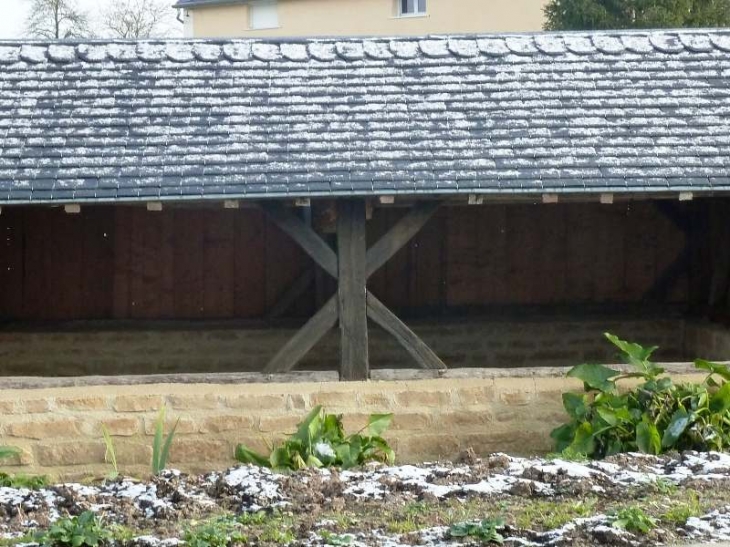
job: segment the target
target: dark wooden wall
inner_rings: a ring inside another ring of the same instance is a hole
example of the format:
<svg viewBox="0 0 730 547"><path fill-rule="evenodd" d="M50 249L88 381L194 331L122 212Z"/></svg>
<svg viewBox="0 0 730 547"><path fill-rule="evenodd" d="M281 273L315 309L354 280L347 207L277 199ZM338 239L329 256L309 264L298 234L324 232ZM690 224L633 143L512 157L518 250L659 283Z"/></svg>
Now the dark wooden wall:
<svg viewBox="0 0 730 547"><path fill-rule="evenodd" d="M263 317L298 276L313 265L302 251L255 209L184 208L150 212L141 207L88 206L75 216L57 208L7 207L0 216L0 318L11 320L131 319L251 319ZM681 254L688 238L652 201L614 204L503 205L443 207L414 240L370 280L370 289L392 308L407 312L502 305L640 302L670 264ZM705 268L695 261L684 265L663 301L686 303L694 298L692 276ZM320 282L320 291L310 290L297 301L287 315L299 317L309 315L334 284ZM400 209L377 209L368 227L371 243L404 213ZM683 215L701 218L706 205L699 201L673 206ZM713 236L700 233L708 242Z"/></svg>

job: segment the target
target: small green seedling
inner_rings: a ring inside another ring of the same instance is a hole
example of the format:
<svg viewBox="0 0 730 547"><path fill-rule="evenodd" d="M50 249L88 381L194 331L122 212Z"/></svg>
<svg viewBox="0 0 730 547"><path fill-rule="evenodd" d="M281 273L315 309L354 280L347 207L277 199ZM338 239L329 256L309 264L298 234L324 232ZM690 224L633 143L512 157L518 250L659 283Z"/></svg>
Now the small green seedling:
<svg viewBox="0 0 730 547"><path fill-rule="evenodd" d="M105 425L101 426L106 449L104 458L106 462L111 465L112 469L108 475L108 478L112 480L117 478L119 474L115 445L108 429Z"/></svg>
<svg viewBox="0 0 730 547"><path fill-rule="evenodd" d="M164 430L166 411L166 407L162 406L158 414L155 426L155 434L153 443L152 468L152 473L157 476L166 468L170 450L179 422L179 418L173 427L166 437L164 435Z"/></svg>

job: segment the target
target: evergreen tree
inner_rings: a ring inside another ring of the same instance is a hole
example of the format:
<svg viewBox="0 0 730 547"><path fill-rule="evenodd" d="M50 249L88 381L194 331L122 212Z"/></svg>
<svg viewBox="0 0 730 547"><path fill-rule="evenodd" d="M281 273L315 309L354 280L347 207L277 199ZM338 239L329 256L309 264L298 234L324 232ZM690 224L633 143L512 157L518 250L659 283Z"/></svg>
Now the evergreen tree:
<svg viewBox="0 0 730 547"><path fill-rule="evenodd" d="M584 30L699 27L715 27L730 26L730 0L550 0L545 9L547 30Z"/></svg>

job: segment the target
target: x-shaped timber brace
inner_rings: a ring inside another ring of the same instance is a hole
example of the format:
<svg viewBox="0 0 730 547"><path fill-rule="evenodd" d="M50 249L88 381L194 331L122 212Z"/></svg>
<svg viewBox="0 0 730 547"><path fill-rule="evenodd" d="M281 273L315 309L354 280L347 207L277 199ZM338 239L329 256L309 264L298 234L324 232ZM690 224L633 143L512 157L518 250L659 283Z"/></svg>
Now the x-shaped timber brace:
<svg viewBox="0 0 730 547"><path fill-rule="evenodd" d="M341 337L341 359L340 380L364 380L369 378L367 317L371 319L396 338L423 369L446 369L445 365L427 345L366 288L368 278L381 267L420 230L439 207L439 202L420 202L368 250L366 242L366 205L364 200L347 199L338 201L337 230L337 254L313 229L284 207L276 203L264 203L262 207L275 224L297 242L314 261L327 273L338 280L338 290L311 319L307 322L271 360L265 369L265 373L281 373L290 371L339 320Z"/></svg>

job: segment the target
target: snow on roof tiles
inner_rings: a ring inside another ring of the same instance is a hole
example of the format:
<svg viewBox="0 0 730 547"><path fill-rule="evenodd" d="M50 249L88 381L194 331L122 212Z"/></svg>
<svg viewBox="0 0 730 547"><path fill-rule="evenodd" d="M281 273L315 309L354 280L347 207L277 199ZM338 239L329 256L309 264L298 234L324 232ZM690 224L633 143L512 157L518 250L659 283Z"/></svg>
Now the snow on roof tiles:
<svg viewBox="0 0 730 547"><path fill-rule="evenodd" d="M0 42L0 203L29 202L335 196L393 193L409 194L478 193L730 191L730 31L691 30L398 38L104 42Z"/></svg>

